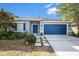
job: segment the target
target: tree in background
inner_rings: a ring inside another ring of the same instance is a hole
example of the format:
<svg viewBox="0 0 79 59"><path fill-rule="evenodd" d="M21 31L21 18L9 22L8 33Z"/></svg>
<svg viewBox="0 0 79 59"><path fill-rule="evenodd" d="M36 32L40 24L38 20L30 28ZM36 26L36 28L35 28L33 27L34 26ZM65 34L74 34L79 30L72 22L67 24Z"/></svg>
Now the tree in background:
<svg viewBox="0 0 79 59"><path fill-rule="evenodd" d="M13 21L15 16L11 13L7 12L3 9L0 9L0 31L8 32L6 31L10 30L11 27L12 29L12 24L13 26L12 21Z"/></svg>
<svg viewBox="0 0 79 59"><path fill-rule="evenodd" d="M57 9L58 11L57 12L60 17L65 20L69 20L76 24L78 30L78 34L77 34L79 37L79 4L77 3L63 3L62 5L61 3Z"/></svg>

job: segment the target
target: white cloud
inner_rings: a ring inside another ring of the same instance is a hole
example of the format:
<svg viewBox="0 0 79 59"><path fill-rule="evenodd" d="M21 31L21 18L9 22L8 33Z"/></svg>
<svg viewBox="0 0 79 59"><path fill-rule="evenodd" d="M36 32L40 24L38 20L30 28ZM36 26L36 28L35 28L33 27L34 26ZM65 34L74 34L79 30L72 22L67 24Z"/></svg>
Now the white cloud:
<svg viewBox="0 0 79 59"><path fill-rule="evenodd" d="M51 2L49 5L48 3L45 7L45 8L49 8L52 4Z"/></svg>
<svg viewBox="0 0 79 59"><path fill-rule="evenodd" d="M55 6L54 8L49 8L47 12L47 14L52 15L50 14L55 14L57 10Z"/></svg>

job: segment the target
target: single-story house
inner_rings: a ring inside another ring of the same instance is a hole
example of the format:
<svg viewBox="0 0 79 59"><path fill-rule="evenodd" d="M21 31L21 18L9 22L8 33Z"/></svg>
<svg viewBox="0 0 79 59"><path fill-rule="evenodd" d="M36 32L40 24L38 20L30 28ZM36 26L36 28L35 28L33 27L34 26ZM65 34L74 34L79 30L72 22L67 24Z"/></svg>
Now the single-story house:
<svg viewBox="0 0 79 59"><path fill-rule="evenodd" d="M68 35L70 27L69 29L69 25L70 21L58 20L47 19L41 18L33 18L35 19L31 18L27 19L28 18L24 19L18 19L14 20L13 24L14 23L15 23L15 27L14 25L15 31L20 32L25 32L33 34L38 34L43 33L45 35Z"/></svg>

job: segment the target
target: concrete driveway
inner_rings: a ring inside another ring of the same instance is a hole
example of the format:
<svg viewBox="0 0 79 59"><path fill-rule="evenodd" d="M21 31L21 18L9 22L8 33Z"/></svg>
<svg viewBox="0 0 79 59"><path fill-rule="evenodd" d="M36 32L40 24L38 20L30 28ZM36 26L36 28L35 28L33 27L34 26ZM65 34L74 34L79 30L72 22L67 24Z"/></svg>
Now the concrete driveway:
<svg viewBox="0 0 79 59"><path fill-rule="evenodd" d="M74 37L65 35L46 35L47 39L51 46L54 50L57 56L79 56L79 38Z"/></svg>

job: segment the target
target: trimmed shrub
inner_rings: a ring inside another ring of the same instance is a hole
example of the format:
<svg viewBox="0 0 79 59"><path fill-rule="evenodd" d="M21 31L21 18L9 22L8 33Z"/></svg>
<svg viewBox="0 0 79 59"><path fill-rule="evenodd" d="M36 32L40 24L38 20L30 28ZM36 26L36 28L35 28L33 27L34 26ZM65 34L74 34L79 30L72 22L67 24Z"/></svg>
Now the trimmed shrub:
<svg viewBox="0 0 79 59"><path fill-rule="evenodd" d="M0 38L1 40L9 38L8 37L8 33L6 32L0 32Z"/></svg>
<svg viewBox="0 0 79 59"><path fill-rule="evenodd" d="M20 36L20 38L25 38L27 34L28 33L21 33Z"/></svg>
<svg viewBox="0 0 79 59"><path fill-rule="evenodd" d="M11 34L11 38L13 39L17 39L21 38L21 32L15 32Z"/></svg>
<svg viewBox="0 0 79 59"><path fill-rule="evenodd" d="M8 39L14 39L10 36L15 32L13 31L9 31L7 32L8 34Z"/></svg>
<svg viewBox="0 0 79 59"><path fill-rule="evenodd" d="M0 34L0 40L2 40L3 33L1 31Z"/></svg>
<svg viewBox="0 0 79 59"><path fill-rule="evenodd" d="M13 35L14 31L9 31L7 32L10 37L12 33Z"/></svg>
<svg viewBox="0 0 79 59"><path fill-rule="evenodd" d="M36 37L33 35L32 34L28 34L25 39L25 43L28 42L28 44L35 44L36 40Z"/></svg>
<svg viewBox="0 0 79 59"><path fill-rule="evenodd" d="M23 38L27 35L25 33L17 32L9 31L7 32L0 32L0 40L5 40L6 39L10 40Z"/></svg>
<svg viewBox="0 0 79 59"><path fill-rule="evenodd" d="M3 40L10 39L11 34L8 32L0 32L0 40Z"/></svg>

